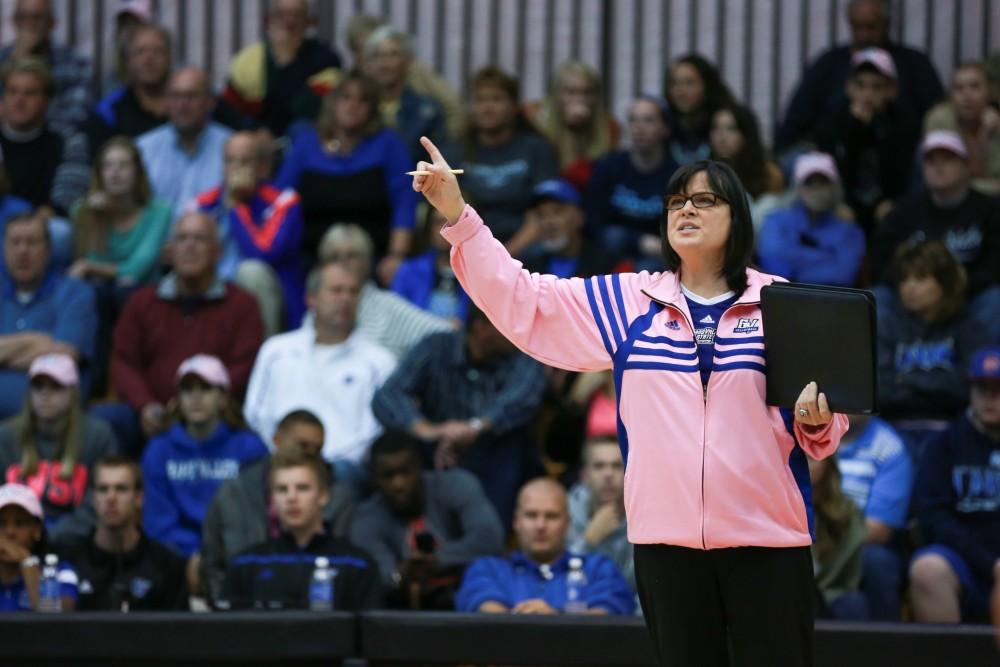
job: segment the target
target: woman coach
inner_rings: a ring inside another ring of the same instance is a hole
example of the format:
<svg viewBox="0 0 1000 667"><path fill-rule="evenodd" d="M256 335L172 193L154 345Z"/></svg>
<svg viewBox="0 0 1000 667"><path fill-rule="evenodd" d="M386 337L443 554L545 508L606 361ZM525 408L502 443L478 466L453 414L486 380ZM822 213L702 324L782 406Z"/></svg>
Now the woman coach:
<svg viewBox="0 0 1000 667"><path fill-rule="evenodd" d="M812 382L803 389L791 417L764 403L766 371L759 290L776 279L748 268L754 238L746 195L735 172L720 163L701 160L676 171L666 188L663 250L669 271L567 279L529 273L496 241L475 211L464 203L456 178L434 145L424 137L432 162L419 162L412 186L449 220L443 234L453 246L451 263L466 292L512 342L542 363L574 371L613 370L617 390L619 438L626 466L625 498L629 539L634 543L637 584L644 614L661 665L728 665L729 643L737 665L798 666L811 664L814 584L810 548L810 494L805 452L816 459L832 455L848 423L845 416L831 414L826 398Z"/></svg>

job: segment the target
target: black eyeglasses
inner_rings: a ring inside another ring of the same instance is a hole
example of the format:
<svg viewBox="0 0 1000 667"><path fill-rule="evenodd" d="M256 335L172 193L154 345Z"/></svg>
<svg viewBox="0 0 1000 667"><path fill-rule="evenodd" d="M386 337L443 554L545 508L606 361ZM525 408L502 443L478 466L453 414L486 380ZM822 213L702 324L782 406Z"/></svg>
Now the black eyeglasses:
<svg viewBox="0 0 1000 667"><path fill-rule="evenodd" d="M714 206L720 201L727 203L724 198L714 193L708 192L699 192L686 196L678 194L668 196L665 201L665 209L668 211L674 211L681 210L689 200L695 208L709 208Z"/></svg>

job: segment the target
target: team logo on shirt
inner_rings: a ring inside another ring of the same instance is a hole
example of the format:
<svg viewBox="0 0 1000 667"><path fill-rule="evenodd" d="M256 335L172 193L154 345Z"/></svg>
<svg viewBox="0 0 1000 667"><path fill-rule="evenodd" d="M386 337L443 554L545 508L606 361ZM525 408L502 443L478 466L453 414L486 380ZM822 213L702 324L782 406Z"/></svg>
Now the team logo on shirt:
<svg viewBox="0 0 1000 667"><path fill-rule="evenodd" d="M667 329L678 331L680 330L680 326L678 321L675 319L671 320L665 325Z"/></svg>
<svg viewBox="0 0 1000 667"><path fill-rule="evenodd" d="M134 577L130 584L130 591L133 598L140 599L145 597L152 587L152 582L146 578Z"/></svg>
<svg viewBox="0 0 1000 667"><path fill-rule="evenodd" d="M695 339L699 345L714 345L716 330L714 327L706 327L706 328L695 329Z"/></svg>
<svg viewBox="0 0 1000 667"><path fill-rule="evenodd" d="M751 333L759 331L759 318L739 318L737 325L732 332L737 333Z"/></svg>

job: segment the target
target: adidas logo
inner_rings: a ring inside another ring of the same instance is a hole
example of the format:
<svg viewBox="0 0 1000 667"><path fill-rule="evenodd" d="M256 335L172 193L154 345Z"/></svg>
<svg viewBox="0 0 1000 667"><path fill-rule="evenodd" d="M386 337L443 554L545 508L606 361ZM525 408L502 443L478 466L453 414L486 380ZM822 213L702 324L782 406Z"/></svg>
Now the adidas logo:
<svg viewBox="0 0 1000 667"><path fill-rule="evenodd" d="M705 317L700 320L699 319L699 323L713 324L715 322L711 315L706 315Z"/></svg>

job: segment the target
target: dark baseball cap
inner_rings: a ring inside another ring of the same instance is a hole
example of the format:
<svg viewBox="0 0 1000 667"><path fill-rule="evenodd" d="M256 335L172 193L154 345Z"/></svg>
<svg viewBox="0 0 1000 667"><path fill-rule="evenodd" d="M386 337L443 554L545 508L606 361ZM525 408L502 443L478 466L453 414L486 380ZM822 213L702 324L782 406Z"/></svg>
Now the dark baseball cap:
<svg viewBox="0 0 1000 667"><path fill-rule="evenodd" d="M552 200L565 203L569 203L578 206L582 205L582 199L579 192L567 181L563 179L548 179L537 184L533 191L533 204L537 204L546 200Z"/></svg>

